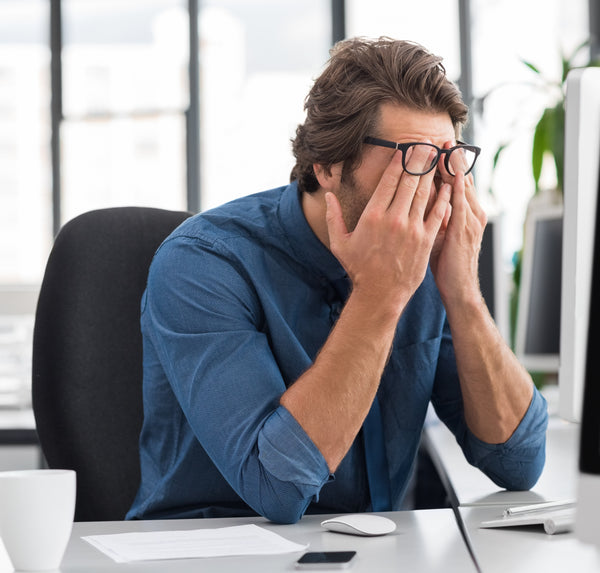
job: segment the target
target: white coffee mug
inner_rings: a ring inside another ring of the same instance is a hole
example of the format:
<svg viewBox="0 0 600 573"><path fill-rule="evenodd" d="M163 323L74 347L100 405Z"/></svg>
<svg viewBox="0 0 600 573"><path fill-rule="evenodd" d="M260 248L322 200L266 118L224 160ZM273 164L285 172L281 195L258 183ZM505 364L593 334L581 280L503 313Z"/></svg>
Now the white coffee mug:
<svg viewBox="0 0 600 573"><path fill-rule="evenodd" d="M42 469L0 472L0 536L14 568L19 571L36 571L58 569L71 534L74 517L76 490L76 479L75 472L71 470L58 470Z"/></svg>

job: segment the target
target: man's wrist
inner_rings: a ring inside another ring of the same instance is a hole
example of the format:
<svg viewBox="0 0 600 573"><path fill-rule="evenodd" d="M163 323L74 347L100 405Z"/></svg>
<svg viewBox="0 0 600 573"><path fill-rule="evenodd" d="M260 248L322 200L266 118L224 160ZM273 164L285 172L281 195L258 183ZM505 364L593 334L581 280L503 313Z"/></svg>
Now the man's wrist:
<svg viewBox="0 0 600 573"><path fill-rule="evenodd" d="M357 311L365 314L365 320L371 320L389 322L396 324L409 301L413 293L394 292L378 293L372 289L356 287L351 290L350 295L346 304L350 303Z"/></svg>
<svg viewBox="0 0 600 573"><path fill-rule="evenodd" d="M454 295L452 296L442 296L442 300L447 314L450 320L454 316L474 320L479 316L488 316L489 313L487 305L480 290L479 289Z"/></svg>

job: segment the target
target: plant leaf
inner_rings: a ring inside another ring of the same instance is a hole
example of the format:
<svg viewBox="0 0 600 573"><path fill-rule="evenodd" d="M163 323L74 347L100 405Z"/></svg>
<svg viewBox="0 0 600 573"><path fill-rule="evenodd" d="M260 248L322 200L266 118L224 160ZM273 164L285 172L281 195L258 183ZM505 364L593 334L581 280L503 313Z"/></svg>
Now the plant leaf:
<svg viewBox="0 0 600 573"><path fill-rule="evenodd" d="M495 170L497 166L500 156L504 150L510 145L506 142L502 144L498 147L498 148L494 155L493 160L492 169Z"/></svg>
<svg viewBox="0 0 600 573"><path fill-rule="evenodd" d="M565 111L563 102L559 102L552 111L552 127L550 144L556 170L557 186L561 191L564 187L563 185L564 169L564 143L565 121Z"/></svg>
<svg viewBox="0 0 600 573"><path fill-rule="evenodd" d="M521 59L521 62L537 74L541 75L541 73L539 69L533 64L523 59Z"/></svg>
<svg viewBox="0 0 600 573"><path fill-rule="evenodd" d="M561 86L566 81L568 73L572 68L572 64L571 60L563 57L562 60L562 67Z"/></svg>
<svg viewBox="0 0 600 573"><path fill-rule="evenodd" d="M535 192L539 192L539 181L541 173L544 155L549 146L548 145L549 122L552 120L549 117L549 111L547 108L543 113L535 128L532 149L532 171L535 184Z"/></svg>

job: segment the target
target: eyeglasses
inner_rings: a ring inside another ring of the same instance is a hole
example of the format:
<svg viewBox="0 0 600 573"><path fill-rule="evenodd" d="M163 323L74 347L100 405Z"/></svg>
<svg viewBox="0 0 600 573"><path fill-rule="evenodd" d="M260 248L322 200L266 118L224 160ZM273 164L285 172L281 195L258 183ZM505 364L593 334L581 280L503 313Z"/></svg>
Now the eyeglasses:
<svg viewBox="0 0 600 573"><path fill-rule="evenodd" d="M455 146L447 149L443 149L433 144L417 142L397 143L390 141L369 136L364 139L364 143L398 150L402 151L402 160L403 168L408 174L419 176L428 173L436 167L442 155L444 155L444 164L450 175L455 176L454 166L463 168L465 175L471 172L473 168L477 158L481 151L479 147L460 142ZM414 152L416 148L428 148L435 151L436 155L432 158L431 162L420 171L415 171L408 168L406 164L407 158Z"/></svg>

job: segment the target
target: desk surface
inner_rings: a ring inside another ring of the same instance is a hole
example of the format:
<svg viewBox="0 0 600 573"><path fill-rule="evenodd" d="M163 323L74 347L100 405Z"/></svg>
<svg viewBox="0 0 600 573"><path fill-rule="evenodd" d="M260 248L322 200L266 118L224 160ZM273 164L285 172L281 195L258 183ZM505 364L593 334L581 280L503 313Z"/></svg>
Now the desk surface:
<svg viewBox="0 0 600 573"><path fill-rule="evenodd" d="M274 556L231 557L169 561L158 561L123 564L116 563L83 540L80 536L139 531L212 528L252 523L265 527L292 541L310 544L309 551L357 550L357 561L350 571L357 572L381 573L405 571L434 573L475 572L476 568L467 550L451 510L444 509L409 512L396 512L384 514L396 521L398 528L393 534L371 538L346 535L326 531L319 526L324 516L305 516L299 523L292 525L278 525L259 518L246 518L121 522L76 522L61 568L60 572L94 573L118 571L126 571L130 573L159 571L205 573L261 573L293 571L295 562L302 553L296 553ZM2 548L0 556L0 573L13 571Z"/></svg>
<svg viewBox="0 0 600 573"><path fill-rule="evenodd" d="M600 571L600 557L596 549L577 540L574 533L547 535L541 526L483 529L479 528L480 522L502 517L504 509L515 504L557 500L576 499L579 426L552 416L549 421L546 449L546 464L538 482L531 491L513 492L502 490L478 470L469 465L451 433L441 424L435 424L427 428L427 435L437 457L438 470L445 472L445 478L456 494L460 513L471 548L483 573L526 573L542 571L546 573L573 571L584 573Z"/></svg>
<svg viewBox="0 0 600 573"><path fill-rule="evenodd" d="M488 529L479 528L480 522L502 517L504 507L496 506L460 507L461 515L466 526L472 547L482 572L487 573L530 573L534 572L555 573L563 573L572 571L578 573L598 573L600 569L600 555L594 546L584 544L577 540L574 533L564 533L549 535L545 533L542 526L534 526Z"/></svg>

